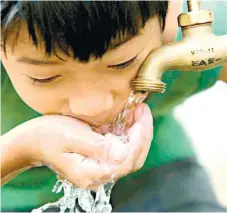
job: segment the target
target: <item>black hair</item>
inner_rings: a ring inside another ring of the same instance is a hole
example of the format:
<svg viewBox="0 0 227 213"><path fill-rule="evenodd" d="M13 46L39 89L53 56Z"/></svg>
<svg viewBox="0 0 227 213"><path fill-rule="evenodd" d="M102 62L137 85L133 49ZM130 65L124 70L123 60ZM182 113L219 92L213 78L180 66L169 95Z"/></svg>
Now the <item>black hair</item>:
<svg viewBox="0 0 227 213"><path fill-rule="evenodd" d="M143 27L148 19L156 15L160 18L162 30L165 28L165 20L168 7L168 1L36 1L1 1L1 21L2 37L1 41L5 51L6 45L7 37L11 29L16 29L19 34L21 24L25 21L27 24L29 34L36 47L39 43L41 38L45 43L46 53L50 55L59 49L69 56L69 50L73 51L73 58L77 59L83 62L88 61L91 56L100 57L108 50L111 39L117 38L121 38L122 34L126 33L135 36L138 32L137 19L140 15L142 19L141 27ZM37 28L39 33L40 37L37 36Z"/></svg>

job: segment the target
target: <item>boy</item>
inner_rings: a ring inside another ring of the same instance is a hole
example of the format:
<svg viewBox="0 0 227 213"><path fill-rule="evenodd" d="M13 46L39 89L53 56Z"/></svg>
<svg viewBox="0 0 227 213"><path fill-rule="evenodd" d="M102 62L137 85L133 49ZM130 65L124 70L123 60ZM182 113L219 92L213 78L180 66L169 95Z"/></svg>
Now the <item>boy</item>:
<svg viewBox="0 0 227 213"><path fill-rule="evenodd" d="M209 211L222 209L216 204L211 208L208 203L215 199L203 171L190 157L194 158L194 153L183 131L174 119L171 111L172 107L181 102L187 97L212 85L218 78L221 67L202 73L167 72L163 78L168 87L165 95L153 95L146 100L154 117L154 138L152 134L152 117L145 104L137 108L129 125L129 145L121 145L120 149L113 143L106 143L103 136L92 131L90 126L99 126L110 122L121 110L131 91L129 82L137 75L139 68L149 53L164 44L180 38L177 32L176 17L186 5L182 1L170 2L161 1L141 2L90 2L2 1L1 5L2 23L2 62L6 71L2 71L3 110L2 114L3 124L3 132L1 148L2 152L3 183L9 182L2 188L3 199L2 204L3 211L27 211L57 198L50 192L56 175L43 166L47 166L56 173L80 186L95 190L99 182L109 178L112 173L122 174L118 178L138 170L143 166L144 176L136 173L119 181L114 188L112 200L114 211L162 211L170 209L176 211L181 210L180 205L196 201L195 210L199 212L202 203L206 203ZM164 178L166 186L176 185L181 179L187 187L190 181L203 182L201 191L193 196L188 189L183 190L185 197L179 203L179 188L169 190L161 184L152 176L153 172L159 174L159 179ZM223 34L227 31L222 28L226 22L219 17L215 26L218 33ZM175 181L165 175L165 166L153 170L151 169L170 162L166 170L175 174ZM109 165L108 171L104 165L98 164L96 160L101 158ZM169 192L176 193L175 199L164 198ZM219 3L216 14L220 15L224 3ZM147 199L143 195L136 196L141 189L145 190ZM27 170L9 183L13 176ZM116 151L122 150L122 155L116 156ZM26 109L20 98L30 107ZM183 172L178 173L180 167ZM39 117L40 113L46 116ZM189 173L191 178L187 179ZM149 149L152 138L152 145ZM19 96L14 91L13 86Z"/></svg>

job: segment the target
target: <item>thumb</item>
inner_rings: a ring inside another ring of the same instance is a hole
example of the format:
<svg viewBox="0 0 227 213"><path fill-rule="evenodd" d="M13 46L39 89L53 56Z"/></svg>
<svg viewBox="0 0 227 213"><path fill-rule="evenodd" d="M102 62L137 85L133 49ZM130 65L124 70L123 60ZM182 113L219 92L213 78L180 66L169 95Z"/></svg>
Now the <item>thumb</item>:
<svg viewBox="0 0 227 213"><path fill-rule="evenodd" d="M104 136L92 131L88 131L85 135L76 135L75 137L75 134L72 135L68 133L66 137L68 141L67 146L67 151L77 153L96 160L109 162L114 163L118 163L123 162L124 158L125 147L123 147L124 145L117 136L111 135Z"/></svg>

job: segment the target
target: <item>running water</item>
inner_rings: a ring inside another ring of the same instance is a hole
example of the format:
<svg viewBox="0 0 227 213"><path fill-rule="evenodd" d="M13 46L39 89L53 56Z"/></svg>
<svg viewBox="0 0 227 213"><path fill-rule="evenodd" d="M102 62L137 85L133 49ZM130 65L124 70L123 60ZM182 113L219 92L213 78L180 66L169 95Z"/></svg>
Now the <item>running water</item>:
<svg viewBox="0 0 227 213"><path fill-rule="evenodd" d="M113 128L111 132L112 134L116 135L121 136L126 134L126 127L128 119L130 115L134 110L137 106L145 100L149 93L142 93L136 92L138 93L132 92L131 93L126 104L125 105L123 110L116 118L113 123Z"/></svg>
<svg viewBox="0 0 227 213"><path fill-rule="evenodd" d="M32 213L41 213L49 209L54 209L58 208L60 213L64 213L65 211L74 212L81 212L78 207L82 208L86 212L90 213L94 212L101 213L109 213L112 211L112 207L110 203L110 197L112 189L114 185L114 177L110 182L106 184L102 184L97 191L94 199L90 191L91 190L79 188L74 185L68 181L58 177L58 180L53 188L52 192L59 193L63 190L65 195L57 201L52 203L48 203L39 208L32 211ZM131 92L127 102L124 107L123 111L119 114L112 124L110 129L110 133L105 135L106 139L114 139L119 140L123 143L127 143L127 138L126 134L127 128L127 122L130 115L138 105L144 101L148 95L148 93L139 93Z"/></svg>

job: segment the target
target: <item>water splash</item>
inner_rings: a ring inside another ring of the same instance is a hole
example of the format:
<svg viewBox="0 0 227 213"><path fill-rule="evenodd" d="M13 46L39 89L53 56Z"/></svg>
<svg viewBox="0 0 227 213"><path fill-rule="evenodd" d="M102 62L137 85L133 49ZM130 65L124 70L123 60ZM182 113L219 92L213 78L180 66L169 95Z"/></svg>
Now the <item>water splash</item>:
<svg viewBox="0 0 227 213"><path fill-rule="evenodd" d="M113 125L111 133L115 135L121 136L126 134L126 127L128 119L130 115L140 103L141 103L145 100L149 93L143 93L139 92L135 93L136 92L131 92L131 93L126 104L125 105L123 110L116 118L113 123Z"/></svg>
<svg viewBox="0 0 227 213"><path fill-rule="evenodd" d="M58 180L53 188L52 192L59 193L63 190L65 195L57 201L52 203L48 203L39 208L32 211L32 213L41 213L51 208L58 208L60 213L64 213L67 209L70 212L80 212L78 205L86 212L90 213L94 212L101 213L109 213L112 211L112 207L110 203L110 198L112 189L114 185L114 180L112 179L109 183L105 184L101 184L97 191L95 198L92 195L90 190L86 189L79 188L73 184L66 180ZM126 103L122 112L117 116L112 125L110 125L110 133L105 135L106 139L116 138L116 137L124 143L128 141L126 134L127 130L127 122L130 115L134 110L136 106L144 101L148 95L148 93L137 93L131 92L131 93Z"/></svg>

